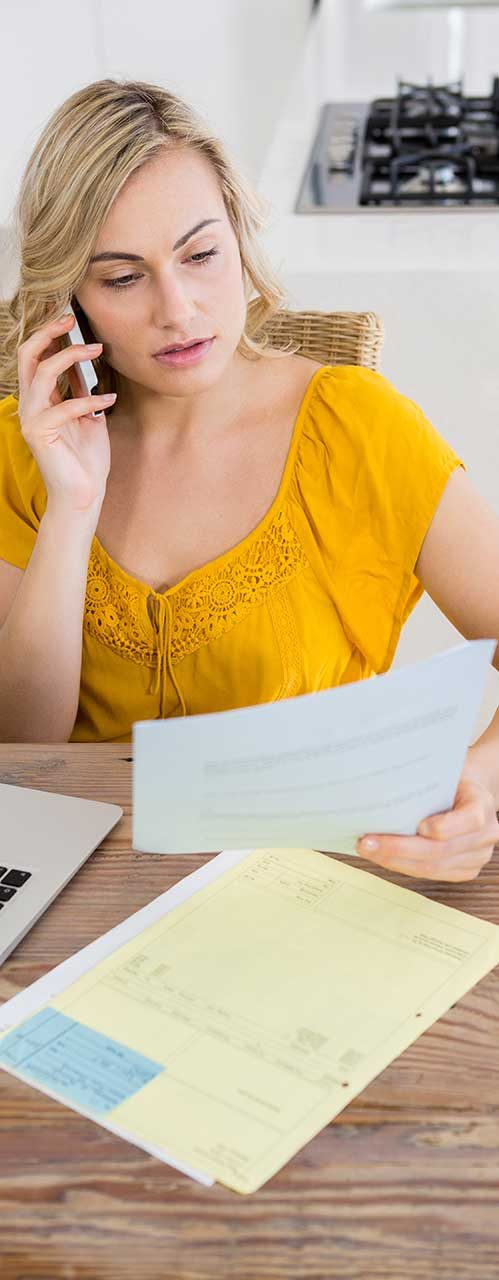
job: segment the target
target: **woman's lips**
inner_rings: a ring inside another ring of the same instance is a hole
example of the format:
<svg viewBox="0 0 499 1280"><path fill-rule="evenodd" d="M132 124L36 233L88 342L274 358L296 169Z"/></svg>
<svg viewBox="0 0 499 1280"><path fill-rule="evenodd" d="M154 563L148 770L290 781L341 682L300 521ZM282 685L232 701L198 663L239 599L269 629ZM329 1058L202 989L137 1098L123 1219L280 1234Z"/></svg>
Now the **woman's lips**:
<svg viewBox="0 0 499 1280"><path fill-rule="evenodd" d="M173 367L182 367L200 362L209 351L215 339L213 338L198 342L184 349L162 353L153 357L158 361L163 364Z"/></svg>

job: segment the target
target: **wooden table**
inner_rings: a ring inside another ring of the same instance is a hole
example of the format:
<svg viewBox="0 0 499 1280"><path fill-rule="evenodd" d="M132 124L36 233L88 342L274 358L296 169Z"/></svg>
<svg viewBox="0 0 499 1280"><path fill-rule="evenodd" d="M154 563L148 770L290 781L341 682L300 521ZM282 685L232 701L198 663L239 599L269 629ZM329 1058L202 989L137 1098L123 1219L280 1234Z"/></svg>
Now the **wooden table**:
<svg viewBox="0 0 499 1280"><path fill-rule="evenodd" d="M414 1044L256 1194L244 1198L222 1187L206 1188L12 1077L0 1071L0 1276L11 1280L257 1280L499 1280L499 972L491 973ZM131 851L131 747L121 744L0 745L0 781L119 803L125 816L0 970L0 998L6 999L205 862L210 855L156 856ZM449 905L499 924L499 859L497 853L476 881L458 885L388 877ZM371 874L387 874L359 861Z"/></svg>

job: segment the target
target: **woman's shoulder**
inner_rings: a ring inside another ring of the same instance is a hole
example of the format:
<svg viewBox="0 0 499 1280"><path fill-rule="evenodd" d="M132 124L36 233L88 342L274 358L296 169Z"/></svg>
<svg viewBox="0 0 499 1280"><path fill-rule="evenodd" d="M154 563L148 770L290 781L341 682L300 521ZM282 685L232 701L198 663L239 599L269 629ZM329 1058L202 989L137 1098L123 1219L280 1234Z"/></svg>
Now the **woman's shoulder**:
<svg viewBox="0 0 499 1280"><path fill-rule="evenodd" d="M273 406L276 418L292 421L298 426L302 453L310 441L314 448L319 438L326 451L337 450L342 441L355 451L371 450L376 442L383 448L382 436L393 432L403 416L412 417L421 412L409 401L381 374L364 366L354 365L331 365L295 353L277 360L268 361L266 370L261 369L260 403Z"/></svg>
<svg viewBox="0 0 499 1280"><path fill-rule="evenodd" d="M295 403L299 404L299 446L304 485L308 476L313 483L317 478L317 471L334 464L337 473L353 477L361 472L382 488L387 483L397 489L409 471L416 475L424 470L442 472L462 463L447 441L432 424L419 404L401 392L382 374L365 366L320 364L297 357L301 363L289 368L289 379L299 388Z"/></svg>
<svg viewBox="0 0 499 1280"><path fill-rule="evenodd" d="M36 462L23 436L18 411L18 403L14 396L10 395L0 400L0 558L24 570L32 552L45 502L45 490Z"/></svg>
<svg viewBox="0 0 499 1280"><path fill-rule="evenodd" d="M389 436L393 445L395 435L402 441L405 430L411 432L426 421L422 410L414 401L399 391L391 381L378 371L361 365L320 365L310 361L313 371L308 376L304 397L305 415L310 429L314 429L330 440L334 423L336 444L343 434L353 447L372 449L378 444L382 449Z"/></svg>
<svg viewBox="0 0 499 1280"><path fill-rule="evenodd" d="M18 409L18 401L12 394L0 399L0 460L10 459L26 446L22 435Z"/></svg>
<svg viewBox="0 0 499 1280"><path fill-rule="evenodd" d="M7 429L9 425L19 430L20 425L18 411L18 400L12 395L8 395L0 399L0 422L3 428Z"/></svg>
<svg viewBox="0 0 499 1280"><path fill-rule="evenodd" d="M358 365L331 365L297 355L279 363L278 377L282 405L299 415L302 436L315 440L320 439L326 449L341 447L342 438L354 450L370 450L378 444L383 449L382 437L399 431L402 420L408 425L422 415L418 407L399 392L391 382L377 371Z"/></svg>
<svg viewBox="0 0 499 1280"><path fill-rule="evenodd" d="M345 398L359 401L366 400L372 403L388 397L397 397L398 393L393 385L380 373L364 366L328 364L297 353L273 362L276 379L280 384L281 390L287 389L293 394L304 395L309 388L317 391L324 402L339 405Z"/></svg>
<svg viewBox="0 0 499 1280"><path fill-rule="evenodd" d="M289 391L291 395L306 389L308 381L314 377L315 373L324 367L321 363L297 353L286 355L281 353L278 358L267 358L259 365L262 376L262 386L265 391L269 384L274 384L278 392L283 393Z"/></svg>
<svg viewBox="0 0 499 1280"><path fill-rule="evenodd" d="M4 469L6 465L15 470L21 476L28 473L32 482L32 477L34 458L24 437L22 431L18 408L18 401L12 394L0 400L0 461Z"/></svg>
<svg viewBox="0 0 499 1280"><path fill-rule="evenodd" d="M12 395L0 399L0 492L4 503L7 494L14 487L22 496L27 505L43 503L44 487L37 463L23 435L18 410L18 400Z"/></svg>

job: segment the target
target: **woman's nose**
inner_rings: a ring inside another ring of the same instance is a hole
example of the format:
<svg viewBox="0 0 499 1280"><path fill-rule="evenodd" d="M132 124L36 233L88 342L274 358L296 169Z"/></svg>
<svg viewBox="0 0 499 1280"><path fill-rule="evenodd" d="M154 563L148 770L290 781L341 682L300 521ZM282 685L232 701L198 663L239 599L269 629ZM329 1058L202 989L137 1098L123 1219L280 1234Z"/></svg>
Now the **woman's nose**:
<svg viewBox="0 0 499 1280"><path fill-rule="evenodd" d="M162 327L167 326L188 327L196 314L196 306L185 284L177 279L170 277L169 279L159 283L155 306L155 323Z"/></svg>

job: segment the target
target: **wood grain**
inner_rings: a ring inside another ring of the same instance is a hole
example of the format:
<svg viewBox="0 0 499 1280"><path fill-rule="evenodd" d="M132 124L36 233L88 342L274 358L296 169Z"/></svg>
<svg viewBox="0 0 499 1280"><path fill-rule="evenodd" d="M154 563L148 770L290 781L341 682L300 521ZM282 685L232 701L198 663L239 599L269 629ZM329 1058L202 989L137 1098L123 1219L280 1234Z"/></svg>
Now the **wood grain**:
<svg viewBox="0 0 499 1280"><path fill-rule="evenodd" d="M258 1193L243 1198L219 1186L204 1188L17 1080L0 1071L0 1280L226 1280L424 1280L499 1280L499 971L483 980L403 1054ZM131 748L126 744L0 745L0 781L119 803L125 816L0 970L0 999L5 999L198 867L214 855L157 856L131 851ZM459 885L415 880L389 874L359 860L359 866L436 900L499 924L499 858L496 854L476 881Z"/></svg>

